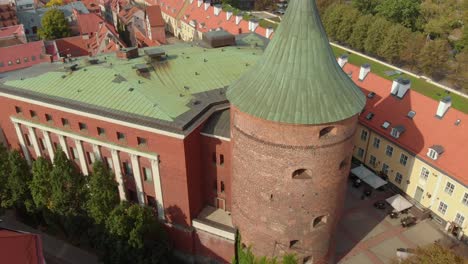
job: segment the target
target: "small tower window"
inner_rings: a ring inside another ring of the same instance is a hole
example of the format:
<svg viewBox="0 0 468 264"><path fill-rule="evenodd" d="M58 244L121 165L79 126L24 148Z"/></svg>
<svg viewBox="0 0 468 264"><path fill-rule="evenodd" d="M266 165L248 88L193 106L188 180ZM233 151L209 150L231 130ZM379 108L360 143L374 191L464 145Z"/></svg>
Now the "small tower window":
<svg viewBox="0 0 468 264"><path fill-rule="evenodd" d="M335 127L331 126L327 126L329 127L326 127L320 130L319 137L320 138L327 137L335 134L336 130Z"/></svg>
<svg viewBox="0 0 468 264"><path fill-rule="evenodd" d="M299 243L299 240L291 240L289 244L289 248L297 248Z"/></svg>
<svg viewBox="0 0 468 264"><path fill-rule="evenodd" d="M222 180L220 183L220 189L221 193L224 193L225 189L224 183Z"/></svg>
<svg viewBox="0 0 468 264"><path fill-rule="evenodd" d="M346 168L347 164L347 159L345 159L342 161L341 162L339 166L339 169L342 170L345 168Z"/></svg>
<svg viewBox="0 0 468 264"><path fill-rule="evenodd" d="M292 178L295 179L311 179L311 171L306 169L297 169L299 170L295 170L292 174Z"/></svg>
<svg viewBox="0 0 468 264"><path fill-rule="evenodd" d="M212 154L212 159L213 163L216 163L217 161L216 153L214 151Z"/></svg>
<svg viewBox="0 0 468 264"><path fill-rule="evenodd" d="M222 153L220 156L220 165L224 165L224 156Z"/></svg>
<svg viewBox="0 0 468 264"><path fill-rule="evenodd" d="M327 216L325 215L320 216L316 217L313 221L313 228L316 228L321 226L327 223Z"/></svg>

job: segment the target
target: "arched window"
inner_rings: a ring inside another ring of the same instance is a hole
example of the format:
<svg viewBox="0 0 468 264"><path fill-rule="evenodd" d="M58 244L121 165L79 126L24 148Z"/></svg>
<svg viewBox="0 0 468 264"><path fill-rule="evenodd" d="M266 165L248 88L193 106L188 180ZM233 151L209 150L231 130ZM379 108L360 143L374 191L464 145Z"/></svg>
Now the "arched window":
<svg viewBox="0 0 468 264"><path fill-rule="evenodd" d="M315 228L319 227L326 224L327 222L327 216L325 215L320 216L316 217L313 221L312 227Z"/></svg>
<svg viewBox="0 0 468 264"><path fill-rule="evenodd" d="M342 170L348 165L347 160L348 159L344 159L343 162L342 160L339 166L339 169Z"/></svg>
<svg viewBox="0 0 468 264"><path fill-rule="evenodd" d="M326 127L320 130L319 137L320 138L322 138L330 136L335 135L336 131L335 127L331 126L327 126L329 127Z"/></svg>
<svg viewBox="0 0 468 264"><path fill-rule="evenodd" d="M312 175L310 170L302 168L303 169L298 169L293 172L292 174L292 178L295 179L311 179L311 177Z"/></svg>

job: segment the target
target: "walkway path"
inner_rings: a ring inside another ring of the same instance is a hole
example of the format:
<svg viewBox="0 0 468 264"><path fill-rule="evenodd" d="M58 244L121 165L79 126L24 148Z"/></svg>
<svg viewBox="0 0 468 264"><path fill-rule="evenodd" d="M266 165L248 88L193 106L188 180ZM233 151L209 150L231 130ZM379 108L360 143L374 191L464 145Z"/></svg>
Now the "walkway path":
<svg viewBox="0 0 468 264"><path fill-rule="evenodd" d="M26 225L16 220L13 211L7 211L4 216L1 216L2 222L0 222L0 227L16 230L39 234L42 240L43 250L46 260L48 264L84 264L82 263L91 264L98 264L99 262L96 256L74 246Z"/></svg>

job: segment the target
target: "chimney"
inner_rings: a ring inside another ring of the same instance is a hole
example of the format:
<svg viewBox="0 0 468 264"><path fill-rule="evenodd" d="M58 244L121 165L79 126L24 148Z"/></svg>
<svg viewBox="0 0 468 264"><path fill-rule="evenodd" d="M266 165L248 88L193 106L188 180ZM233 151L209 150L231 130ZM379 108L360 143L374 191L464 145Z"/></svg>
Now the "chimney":
<svg viewBox="0 0 468 264"><path fill-rule="evenodd" d="M396 96L399 98L403 98L403 97L410 88L411 84L410 80L406 79L398 78L393 81L391 89L391 94Z"/></svg>
<svg viewBox="0 0 468 264"><path fill-rule="evenodd" d="M235 17L235 21L236 25L240 25L238 24L242 21L243 15L239 13L239 15L238 13ZM249 27L250 29L250 26Z"/></svg>
<svg viewBox="0 0 468 264"><path fill-rule="evenodd" d="M219 15L222 9L222 6L220 4L216 4L214 7L214 15L217 16Z"/></svg>
<svg viewBox="0 0 468 264"><path fill-rule="evenodd" d="M259 24L258 20L254 19L251 19L249 22L249 30L253 32L255 31Z"/></svg>
<svg viewBox="0 0 468 264"><path fill-rule="evenodd" d="M197 0L197 7L199 7L203 4L203 0Z"/></svg>
<svg viewBox="0 0 468 264"><path fill-rule="evenodd" d="M338 63L341 68L343 68L343 67L348 61L348 55L345 54L341 55L338 59Z"/></svg>
<svg viewBox="0 0 468 264"><path fill-rule="evenodd" d="M445 97L439 102L439 103L436 114L436 117L442 119L445 114L451 106L451 97L449 96Z"/></svg>
<svg viewBox="0 0 468 264"><path fill-rule="evenodd" d="M227 11L226 14L226 20L228 21L232 16L233 15L232 11Z"/></svg>
<svg viewBox="0 0 468 264"><path fill-rule="evenodd" d="M208 1L204 3L204 9L205 11L209 8L211 4L210 1Z"/></svg>
<svg viewBox="0 0 468 264"><path fill-rule="evenodd" d="M266 30L266 38L270 38L271 34L275 31L274 30L272 27L268 27Z"/></svg>
<svg viewBox="0 0 468 264"><path fill-rule="evenodd" d="M371 69L370 64L368 64L366 63L361 66L359 74L359 78L357 78L361 81L363 81L367 75L370 71Z"/></svg>

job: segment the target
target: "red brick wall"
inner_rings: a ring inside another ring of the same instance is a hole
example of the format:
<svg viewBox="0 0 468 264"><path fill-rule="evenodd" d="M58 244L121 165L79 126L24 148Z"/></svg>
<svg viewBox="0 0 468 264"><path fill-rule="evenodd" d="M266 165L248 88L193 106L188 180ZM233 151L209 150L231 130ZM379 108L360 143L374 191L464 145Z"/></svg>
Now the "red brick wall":
<svg viewBox="0 0 468 264"><path fill-rule="evenodd" d="M344 201L346 183L353 146L352 138L357 122L357 116L332 124L314 125L295 125L275 123L250 116L231 107L231 121L233 167L232 192L233 198L232 213L234 225L239 228L243 242L247 245L253 245L253 251L256 255L275 256L294 251L299 257L313 257L315 263L326 258L332 242L330 237L334 234ZM292 173L298 169L308 169L309 179L292 179ZM320 130L329 126L336 127L332 135L319 138ZM314 220L320 216L326 216L326 223L314 226ZM345 166L339 167L343 161ZM293 241L293 247L289 247Z"/></svg>
<svg viewBox="0 0 468 264"><path fill-rule="evenodd" d="M196 255L210 258L218 261L222 263L231 263L235 252L235 245L234 241L231 241L208 233L200 230L198 230L194 233L195 245L195 249Z"/></svg>

